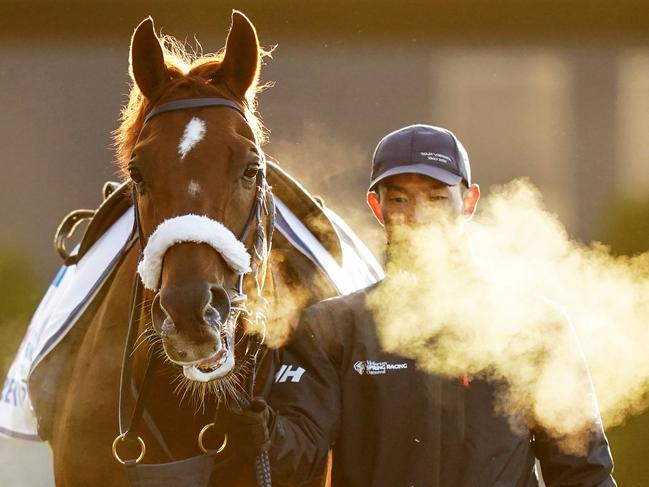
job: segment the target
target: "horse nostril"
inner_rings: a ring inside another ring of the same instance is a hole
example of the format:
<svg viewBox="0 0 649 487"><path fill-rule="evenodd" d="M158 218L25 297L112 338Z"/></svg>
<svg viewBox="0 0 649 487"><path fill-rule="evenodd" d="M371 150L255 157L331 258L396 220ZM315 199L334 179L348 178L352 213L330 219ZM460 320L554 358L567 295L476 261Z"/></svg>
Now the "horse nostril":
<svg viewBox="0 0 649 487"><path fill-rule="evenodd" d="M164 337L164 336L168 336L170 334L175 331L175 326L173 322L169 317L165 318L160 329L160 335Z"/></svg>
<svg viewBox="0 0 649 487"><path fill-rule="evenodd" d="M217 309L215 309L210 303L205 309L203 314L205 322L209 324L221 324L223 320L221 315Z"/></svg>
<svg viewBox="0 0 649 487"><path fill-rule="evenodd" d="M173 321L170 319L165 311L162 307L160 301L160 292L154 298L151 307L151 317L154 328L160 335L165 335L172 331L174 327Z"/></svg>
<svg viewBox="0 0 649 487"><path fill-rule="evenodd" d="M231 307L230 299L226 291L221 287L211 287L211 303L205 308L204 315L206 320L213 319L212 320L216 319L219 324L227 320L230 313Z"/></svg>

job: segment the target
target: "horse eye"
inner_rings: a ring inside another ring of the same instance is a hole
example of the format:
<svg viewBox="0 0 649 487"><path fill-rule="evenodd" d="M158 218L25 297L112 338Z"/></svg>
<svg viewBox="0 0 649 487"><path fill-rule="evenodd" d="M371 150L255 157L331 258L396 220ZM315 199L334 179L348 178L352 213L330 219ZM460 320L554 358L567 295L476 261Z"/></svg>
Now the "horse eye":
<svg viewBox="0 0 649 487"><path fill-rule="evenodd" d="M254 179L257 175L260 169L260 166L256 164L252 165L249 165L246 169L244 173L244 178L249 179Z"/></svg>
<svg viewBox="0 0 649 487"><path fill-rule="evenodd" d="M131 179L135 184L139 186L143 183L143 178L141 173L137 168L133 167L129 167L128 169L129 175Z"/></svg>

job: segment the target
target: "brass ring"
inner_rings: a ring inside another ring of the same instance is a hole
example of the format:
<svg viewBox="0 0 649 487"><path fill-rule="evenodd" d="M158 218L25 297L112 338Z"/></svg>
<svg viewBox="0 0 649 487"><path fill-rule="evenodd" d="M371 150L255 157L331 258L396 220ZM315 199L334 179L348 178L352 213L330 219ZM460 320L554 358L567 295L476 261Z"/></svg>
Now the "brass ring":
<svg viewBox="0 0 649 487"><path fill-rule="evenodd" d="M209 453L214 450L209 450L205 447L203 443L203 439L204 435L210 428L215 426L215 423L207 423L201 430L198 436L198 445L201 450L205 453ZM224 438L222 443L216 451L216 455L217 454L223 451L227 444L227 434L224 434Z"/></svg>
<svg viewBox="0 0 649 487"><path fill-rule="evenodd" d="M112 452L115 459L122 464L127 463L123 460L122 460L117 452L117 445L118 441L125 441L126 433L124 433L117 436L113 442L112 447ZM146 447L145 443L141 437L137 435L137 440L139 441L141 448L140 454L135 461L136 464L140 462L144 457L146 451Z"/></svg>

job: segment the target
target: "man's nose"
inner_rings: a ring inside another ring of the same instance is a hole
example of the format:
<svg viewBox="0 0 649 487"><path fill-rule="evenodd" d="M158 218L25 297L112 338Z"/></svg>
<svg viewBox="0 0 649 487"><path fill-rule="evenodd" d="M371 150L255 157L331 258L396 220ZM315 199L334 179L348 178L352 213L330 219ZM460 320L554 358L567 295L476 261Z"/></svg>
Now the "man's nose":
<svg viewBox="0 0 649 487"><path fill-rule="evenodd" d="M426 201L417 201L413 206L410 211L408 217L409 223L413 225L423 225L429 223L433 220L435 215L436 209L430 202Z"/></svg>

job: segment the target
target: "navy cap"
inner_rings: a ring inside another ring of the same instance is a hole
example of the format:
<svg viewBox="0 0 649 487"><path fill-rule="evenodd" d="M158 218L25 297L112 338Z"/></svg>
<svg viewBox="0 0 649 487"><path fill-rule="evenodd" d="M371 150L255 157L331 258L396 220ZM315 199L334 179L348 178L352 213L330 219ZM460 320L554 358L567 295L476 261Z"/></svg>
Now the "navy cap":
<svg viewBox="0 0 649 487"><path fill-rule="evenodd" d="M370 190L373 190L378 182L390 176L407 173L414 173L428 176L450 186L454 186L463 180L470 186L471 182L471 173L470 164L467 152L454 134L446 129L428 125L418 124L402 128L387 135L378 143L373 156Z"/></svg>

